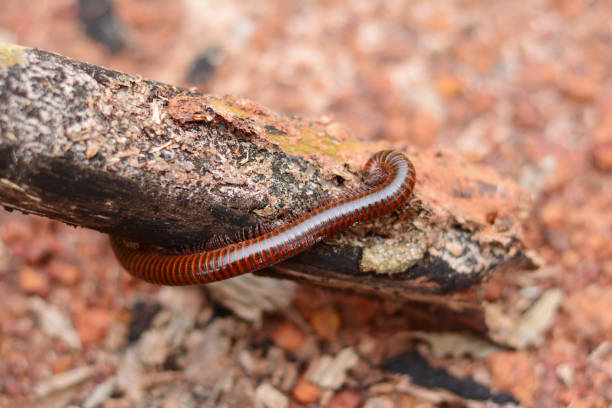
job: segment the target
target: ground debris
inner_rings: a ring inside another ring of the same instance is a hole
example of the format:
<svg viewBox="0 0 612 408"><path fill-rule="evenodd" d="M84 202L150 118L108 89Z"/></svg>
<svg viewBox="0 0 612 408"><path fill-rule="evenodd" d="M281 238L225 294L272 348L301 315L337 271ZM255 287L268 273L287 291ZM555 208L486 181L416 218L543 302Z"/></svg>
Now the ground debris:
<svg viewBox="0 0 612 408"><path fill-rule="evenodd" d="M463 333L436 333L414 332L410 335L416 339L423 340L429 344L432 354L437 357L459 357L467 355L477 359L483 359L492 353L500 350L500 347L479 337Z"/></svg>
<svg viewBox="0 0 612 408"><path fill-rule="evenodd" d="M259 406L267 408L284 408L288 407L289 401L287 397L272 386L268 383L264 383L256 388L255 393L255 398L256 406Z"/></svg>
<svg viewBox="0 0 612 408"><path fill-rule="evenodd" d="M389 397L385 396L380 396L382 397L376 397L370 398L364 402L364 408L391 408L395 407L395 404L393 400Z"/></svg>
<svg viewBox="0 0 612 408"><path fill-rule="evenodd" d="M42 329L48 336L60 339L70 348L77 350L82 349L82 344L80 339L69 318L62 313L58 308L38 297L31 297L29 303L30 309L35 313L39 320L40 325Z"/></svg>
<svg viewBox="0 0 612 408"><path fill-rule="evenodd" d="M234 312L238 316L246 320L254 322L261 322L264 312L271 312L284 309L291 303L295 289L295 284L292 282L264 277L260 277L252 275L244 275L231 280L210 284L208 287L212 297Z"/></svg>
<svg viewBox="0 0 612 408"><path fill-rule="evenodd" d="M184 369L186 378L208 386L212 386L230 372L230 353L231 340L228 336L231 332L234 325L233 321L227 319L225 320L216 320L204 330L193 331L187 340L187 353L185 358L186 364Z"/></svg>
<svg viewBox="0 0 612 408"><path fill-rule="evenodd" d="M541 345L544 340L543 336L553 323L554 318L560 306L563 299L563 291L557 288L555 289L550 289L542 294L524 314L515 320L508 315L504 315L499 305L491 304L486 306L488 323L491 328L491 337L500 343L512 346L518 348L524 348L535 345Z"/></svg>
<svg viewBox="0 0 612 408"><path fill-rule="evenodd" d="M143 377L145 373L145 368L138 358L136 350L133 348L129 348L124 354L121 365L117 368L117 387L122 390L131 401L137 403L141 401L144 397Z"/></svg>
<svg viewBox="0 0 612 408"><path fill-rule="evenodd" d="M339 352L336 356L324 355L319 358L312 361L305 375L308 380L322 388L337 389L343 385L346 379L347 371L356 365L359 359L355 351L351 348L345 348Z"/></svg>
<svg viewBox="0 0 612 408"><path fill-rule="evenodd" d="M56 374L38 383L35 387L34 391L37 396L44 397L56 392L72 387L86 380L93 375L95 371L95 367L81 367L58 374Z"/></svg>
<svg viewBox="0 0 612 408"><path fill-rule="evenodd" d="M96 386L91 392L87 398L83 402L83 408L95 408L102 405L109 398L113 392L117 384L117 380L116 376L111 376L101 383Z"/></svg>
<svg viewBox="0 0 612 408"><path fill-rule="evenodd" d="M40 218L0 211L0 407L17 408L85 406L93 395L107 395L103 408L255 407L256 389L292 407L313 406L344 408L392 402L399 407L464 407L529 406L607 407L612 399L612 348L609 335L612 276L611 148L612 120L609 4L605 1L497 2L477 1L411 2L323 1L264 8L258 2L222 1L211 14L209 2L150 2L135 0L114 1L114 15L125 26L125 52L111 54L84 34L74 9L61 2L4 0L0 17L0 41L27 44L139 75L132 81L114 80L112 71L103 71L86 84L107 87L101 97L83 101L76 82L65 88L76 96L74 109L59 104L56 116L28 105L17 113L30 116L52 144L32 144L26 155L40 150L47 157L69 152L80 166L110 163L101 175L117 171L146 174L180 187L188 212L178 214L158 200L149 200L153 227L146 237L172 246L167 233L177 218L191 217L192 239L265 220L282 219L317 202L313 192L337 193L358 185L360 165L378 148L406 148L419 164L414 200L407 211L355 228L332 242L328 252L313 252L311 260L337 255L345 287L387 275L360 271L357 255L382 250L390 256L381 269L410 288L389 294L404 297L415 284L429 292L450 286L439 262L435 281L418 269L403 276L401 253L417 259L429 247L447 264L462 267L453 286L481 282L475 292L441 292L439 299L453 306L446 311L413 298L408 304L299 284L292 294L275 291L273 296L292 298L286 306L252 311L237 291L237 308L221 301L224 295L199 288L199 307L182 304L182 290L159 294L160 288L129 278L113 259L103 235ZM315 118L293 135L281 126L250 126L241 111L260 119L271 112L254 112L242 98L227 98L233 105L213 107L211 139L202 134L203 122L177 123L169 114L167 99L141 90L151 89L143 77L183 85L194 60L212 49L220 56L213 74L199 89L205 93L242 95L290 115ZM512 263L487 275L478 273L478 243L499 260L499 246L516 244L514 215L528 208L521 239L541 268L534 272ZM324 388L306 378L311 366L353 347L359 358L338 389ZM519 349L492 348L486 336L475 342L465 332L480 334L482 327L456 310L467 303L497 308L493 320ZM36 385L83 367L96 367L83 382L39 398L35 393ZM285 168L247 142L257 128L296 159ZM497 402L459 395L456 381L470 378L498 397ZM200 192L222 183L215 196L237 216L225 218L197 200ZM382 368L381 363L416 349L426 362L414 357L401 367L423 370L401 375ZM20 46L1 46L0 71L28 59ZM138 209L129 195L140 187L113 184L124 203L120 215L129 215ZM11 156L0 150L0 185L18 194L22 181L7 179L4 164ZM95 225L136 226L134 219L83 215ZM105 209L117 209L118 202L100 200L96 183L87 183L84 196ZM0 115L2 142L16 142L21 131ZM43 327L44 313L59 310L62 333ZM107 103L116 94L134 115L128 118ZM220 150L219 142L230 125L243 132ZM276 165L278 182L252 177ZM84 119L81 126L57 120L74 111ZM516 180L529 194L514 196L505 180ZM99 119L121 130L115 135L98 132ZM438 238L428 233L433 218L444 220ZM44 82L38 103L60 90ZM182 308L195 313L194 324L180 325ZM293 187L305 179L317 181L303 195ZM159 129L173 125L180 133L168 139ZM59 181L78 179L83 173L77 168ZM497 197L517 197L513 208ZM438 211L415 211L434 202ZM24 198L34 203L41 195L36 191ZM342 245L361 243L348 254ZM61 204L64 210L78 204L73 200ZM466 171L470 180L453 181ZM32 308L32 295L44 303ZM285 193L291 200L269 199ZM397 241L410 226L414 232ZM304 158L314 165L300 168ZM433 376L433 386L421 380ZM328 171L315 177L317 167ZM37 10L24 19L24 10ZM78 61L68 69L81 70Z"/></svg>

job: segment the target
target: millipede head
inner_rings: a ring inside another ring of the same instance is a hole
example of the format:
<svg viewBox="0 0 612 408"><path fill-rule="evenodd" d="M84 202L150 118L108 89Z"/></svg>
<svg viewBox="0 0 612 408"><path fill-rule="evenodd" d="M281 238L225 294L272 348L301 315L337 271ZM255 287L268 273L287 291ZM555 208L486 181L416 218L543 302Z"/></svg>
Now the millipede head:
<svg viewBox="0 0 612 408"><path fill-rule="evenodd" d="M210 251L218 249L235 243L235 241L231 239L228 235L220 234L222 235L213 235L212 237L205 241L204 248L205 251Z"/></svg>
<svg viewBox="0 0 612 408"><path fill-rule="evenodd" d="M368 186L375 186L380 184L384 182L390 175L381 167L376 166L364 171L362 176L364 183Z"/></svg>

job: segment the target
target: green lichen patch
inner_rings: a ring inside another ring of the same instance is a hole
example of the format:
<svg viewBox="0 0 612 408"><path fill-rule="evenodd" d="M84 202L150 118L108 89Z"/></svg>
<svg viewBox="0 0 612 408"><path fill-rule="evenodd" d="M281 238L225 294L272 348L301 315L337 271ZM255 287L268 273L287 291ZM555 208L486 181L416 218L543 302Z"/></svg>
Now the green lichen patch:
<svg viewBox="0 0 612 408"><path fill-rule="evenodd" d="M334 138L324 131L318 131L308 128L301 128L299 137L289 137L286 135L267 132L266 137L278 144L286 152L290 154L297 154L304 155L317 154L331 157L338 161L342 159L337 155L341 151L349 151L357 146L357 142L353 141L341 141Z"/></svg>
<svg viewBox="0 0 612 408"><path fill-rule="evenodd" d="M23 63L23 56L25 48L17 45L5 43L0 43L0 67L7 68L19 64Z"/></svg>
<svg viewBox="0 0 612 408"><path fill-rule="evenodd" d="M228 104L223 102L215 100L211 102L211 105L225 109L241 117L250 117L249 113L244 110Z"/></svg>

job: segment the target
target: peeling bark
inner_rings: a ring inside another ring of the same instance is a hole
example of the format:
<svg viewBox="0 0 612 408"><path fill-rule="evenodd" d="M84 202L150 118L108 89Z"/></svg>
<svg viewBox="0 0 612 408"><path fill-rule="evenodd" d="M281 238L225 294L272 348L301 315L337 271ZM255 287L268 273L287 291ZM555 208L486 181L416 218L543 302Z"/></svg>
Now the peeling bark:
<svg viewBox="0 0 612 408"><path fill-rule="evenodd" d="M309 209L323 196L335 196L360 185L360 166L382 145L356 141L343 127L326 119L308 120L276 113L241 98L211 96L109 70L39 50L0 44L0 203L6 208L46 216L71 224L120 236L128 240L166 247L178 247L202 241L214 234L230 234L249 226L279 222ZM520 221L530 205L525 193L512 182L487 168L475 166L450 153L436 151L408 152L417 170L417 185L411 203L397 212L358 226L262 273L415 302L439 316L446 314L461 325L484 331L489 330L481 297L483 282L511 268L531 269L535 266L525 251Z"/></svg>

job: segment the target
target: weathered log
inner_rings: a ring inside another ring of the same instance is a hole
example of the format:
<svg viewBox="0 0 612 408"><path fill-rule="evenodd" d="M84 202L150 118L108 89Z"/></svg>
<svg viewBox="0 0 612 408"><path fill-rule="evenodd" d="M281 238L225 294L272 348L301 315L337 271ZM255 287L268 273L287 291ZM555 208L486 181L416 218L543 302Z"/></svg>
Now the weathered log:
<svg viewBox="0 0 612 408"><path fill-rule="evenodd" d="M385 146L353 140L348 131L327 118L309 120L278 114L244 99L211 96L109 70L39 50L0 44L0 203L6 208L46 216L71 224L117 235L127 240L167 247L178 247L206 240L214 234L231 234L251 225L276 223L315 206L322 196L336 196L360 185L360 168L371 153ZM482 306L482 282L508 268L535 266L525 252L520 222L530 203L526 195L516 184L490 169L471 164L456 155L435 150L408 153L417 168L417 183L412 201L400 211L357 226L263 273L421 303L438 313L446 313L479 330L488 331Z"/></svg>

